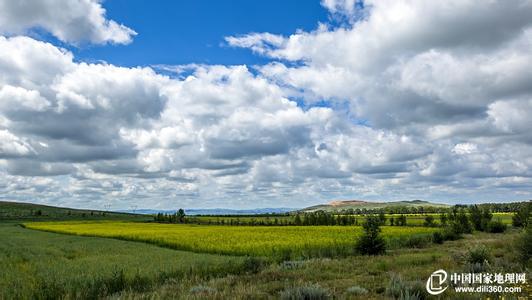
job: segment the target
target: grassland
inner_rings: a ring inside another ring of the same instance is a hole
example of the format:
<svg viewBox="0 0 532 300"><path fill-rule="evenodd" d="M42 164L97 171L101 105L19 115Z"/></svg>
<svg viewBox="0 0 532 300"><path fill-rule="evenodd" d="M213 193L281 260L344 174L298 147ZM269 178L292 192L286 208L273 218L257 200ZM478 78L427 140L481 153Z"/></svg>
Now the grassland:
<svg viewBox="0 0 532 300"><path fill-rule="evenodd" d="M186 278L191 276L195 278L218 276L230 273L236 274L245 271L245 258L239 257L192 253L167 249L148 244L92 237L79 237L25 229L15 223L0 223L0 299L57 299L65 297L74 299L97 298L123 290L141 291L150 289L165 282L169 279Z"/></svg>
<svg viewBox="0 0 532 300"><path fill-rule="evenodd" d="M30 221L53 220L132 220L143 221L151 219L152 216L127 213L109 212L105 211L65 208L28 203L12 202L0 201L0 221L6 221L13 220L17 221L24 220Z"/></svg>
<svg viewBox="0 0 532 300"><path fill-rule="evenodd" d="M273 220L273 216L242 217L212 216L199 217L211 221L211 225L145 223L152 217L85 211L73 212L69 209L42 210L40 216L35 216L36 207L9 206L8 211L0 202L0 213L11 216L0 220L0 299L274 299L297 294L301 289L336 299L399 299L404 292L417 293L419 297L410 299L430 299L423 288L428 276L434 271L442 268L450 272L468 272L479 267L468 262L469 251L482 245L489 254L489 263L482 265L482 270L488 272L526 272L528 283L521 294L503 295L510 299L526 299L532 294L530 265L520 265L515 241L521 230L513 227L500 234L477 232L464 235L464 239L436 244L430 242L434 231L441 231L441 227L422 227L426 215L406 214L408 226L382 226L382 232L389 248L385 255L361 256L354 252L356 240L362 231L359 226L223 226L214 224L221 220L227 225L229 218L239 218L250 221L262 218ZM501 298L496 294L456 294L449 289L441 299L462 299ZM494 213L494 218L510 224L512 214ZM279 215L278 218L293 218L293 215ZM438 224L439 214L431 214ZM360 215L356 219L361 223L364 217ZM397 215L386 215L388 220Z"/></svg>
<svg viewBox="0 0 532 300"><path fill-rule="evenodd" d="M450 272L469 272L470 268L467 258L469 250L482 245L486 247L490 255L490 263L485 272L527 272L517 262L514 242L520 231L511 229L508 233L502 234L476 233L472 235L466 235L461 240L446 242L442 245L433 245L420 249L399 249L391 251L382 256L352 256L335 259L320 258L301 261L291 261L270 265L259 273L236 276L231 275L208 279L189 280L174 284L166 284L151 292L124 292L114 296L118 299L215 299L276 299L289 292L302 287L313 287L323 291L332 299L397 299L397 286L392 284L392 278L399 278L403 286L420 292L419 299L530 299L532 287L528 279L528 285L522 286L523 290L520 294L489 294L467 293L457 294L451 288L439 297L429 296L425 291L425 283L432 272L442 268ZM357 294L352 291L360 290L353 287L366 289L367 294ZM527 278L532 274L528 273Z"/></svg>
<svg viewBox="0 0 532 300"><path fill-rule="evenodd" d="M352 254L356 240L363 230L358 226L211 226L180 224L137 223L131 222L36 222L24 224L28 228L63 233L88 236L108 237L136 241L140 241L182 250L197 252L236 255L246 255L286 259L346 255ZM383 235L391 248L396 248L425 241L429 243L432 233L440 229L435 228L413 227L398 227L384 226Z"/></svg>

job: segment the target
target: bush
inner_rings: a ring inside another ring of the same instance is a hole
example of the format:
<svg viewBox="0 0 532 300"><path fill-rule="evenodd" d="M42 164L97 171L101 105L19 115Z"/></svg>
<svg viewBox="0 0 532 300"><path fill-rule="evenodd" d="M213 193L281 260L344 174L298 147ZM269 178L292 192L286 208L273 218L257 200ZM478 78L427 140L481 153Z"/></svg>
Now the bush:
<svg viewBox="0 0 532 300"><path fill-rule="evenodd" d="M441 231L440 233L438 230L438 232L434 232L433 235L433 242L437 244L443 244L443 243L445 239L444 240L444 236Z"/></svg>
<svg viewBox="0 0 532 300"><path fill-rule="evenodd" d="M424 226L428 227L432 227L435 226L434 219L435 218L431 215L427 215L425 218L424 222Z"/></svg>
<svg viewBox="0 0 532 300"><path fill-rule="evenodd" d="M243 263L243 267L246 272L254 273L254 274L259 272L264 267L265 263L262 259L254 257L246 257L246 258Z"/></svg>
<svg viewBox="0 0 532 300"><path fill-rule="evenodd" d="M489 250L484 245L480 245L476 247L469 250L467 256L467 262L471 264L482 264L489 263L491 260L491 256Z"/></svg>
<svg viewBox="0 0 532 300"><path fill-rule="evenodd" d="M448 240L452 241L457 240L461 238L461 234L456 232L452 227L446 226L442 232L443 238L444 240Z"/></svg>
<svg viewBox="0 0 532 300"><path fill-rule="evenodd" d="M528 202L521 205L512 218L512 225L515 227L527 227L531 218L532 210L532 202Z"/></svg>
<svg viewBox="0 0 532 300"><path fill-rule="evenodd" d="M405 215L402 214L396 218L395 224L398 226L406 226L407 220Z"/></svg>
<svg viewBox="0 0 532 300"><path fill-rule="evenodd" d="M406 300L413 299L420 300L428 298L425 289L425 285L421 282L417 281L413 282L405 282L400 275L392 274L391 279L386 289L385 295L391 298L396 299Z"/></svg>
<svg viewBox="0 0 532 300"><path fill-rule="evenodd" d="M316 284L314 285L309 285L300 287L288 288L281 292L281 299L292 300L314 300L329 299L329 294L327 290L323 288Z"/></svg>
<svg viewBox="0 0 532 300"><path fill-rule="evenodd" d="M351 295L357 296L366 295L368 292L368 290L362 287L358 286L352 286L347 289L347 293Z"/></svg>
<svg viewBox="0 0 532 300"><path fill-rule="evenodd" d="M517 246L520 260L522 264L526 266L531 260L532 258L532 224L529 223L529 224L519 238L517 242Z"/></svg>
<svg viewBox="0 0 532 300"><path fill-rule="evenodd" d="M413 235L411 236L406 238L405 242L405 246L409 248L422 248L426 246L430 243L432 239L430 235Z"/></svg>
<svg viewBox="0 0 532 300"><path fill-rule="evenodd" d="M386 247L385 241L380 234L381 229L380 228L381 221L378 217L372 216L368 216L365 223L363 225L364 233L360 237L358 241L356 246L357 250L360 254L371 255L377 255L385 253Z"/></svg>
<svg viewBox="0 0 532 300"><path fill-rule="evenodd" d="M492 233L501 233L505 232L507 227L506 226L500 219L496 220L493 220L488 222L486 226L486 231Z"/></svg>

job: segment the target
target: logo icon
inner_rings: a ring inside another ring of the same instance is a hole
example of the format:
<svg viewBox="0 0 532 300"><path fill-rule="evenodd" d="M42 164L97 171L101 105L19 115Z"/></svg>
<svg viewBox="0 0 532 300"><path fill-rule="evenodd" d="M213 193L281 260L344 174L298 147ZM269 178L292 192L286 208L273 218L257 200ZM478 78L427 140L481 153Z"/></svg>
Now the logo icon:
<svg viewBox="0 0 532 300"><path fill-rule="evenodd" d="M432 295L438 295L444 292L448 287L445 283L447 279L447 273L445 270L441 269L432 273L428 279L426 285L427 292Z"/></svg>

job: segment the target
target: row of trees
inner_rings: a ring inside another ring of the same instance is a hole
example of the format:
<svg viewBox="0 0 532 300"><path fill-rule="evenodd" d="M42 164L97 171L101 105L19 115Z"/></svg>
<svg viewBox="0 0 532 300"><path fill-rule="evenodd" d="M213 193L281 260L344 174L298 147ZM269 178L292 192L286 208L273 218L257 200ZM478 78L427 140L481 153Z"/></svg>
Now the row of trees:
<svg viewBox="0 0 532 300"><path fill-rule="evenodd" d="M365 208L354 208L337 211L338 214L347 215L359 215L378 214L382 213L387 214L422 214L447 213L450 209L446 207L426 206L387 206L389 207L371 209ZM507 212L518 212L524 204L530 204L530 201L526 202L502 203L487 203L476 205L456 205L457 208L467 209L471 206L477 206L481 209L486 209L494 213Z"/></svg>
<svg viewBox="0 0 532 300"><path fill-rule="evenodd" d="M154 216L154 220L155 222L164 223L187 223L187 219L185 213L183 209L180 209L173 214L167 214L159 213Z"/></svg>
<svg viewBox="0 0 532 300"><path fill-rule="evenodd" d="M275 226L307 226L326 225L331 226L336 225L345 226L358 225L358 221L356 215L346 214L339 214L335 212L318 211L312 212L300 212L291 216L280 216L279 218L268 215L262 216L254 216L257 218L243 218L234 216L210 218L205 219L194 217L186 217L183 209L180 209L173 214L164 214L160 213L154 216L155 222L168 223L187 223L228 225ZM474 230L480 231L497 232L504 231L506 226L499 220L493 220L492 208L496 207L503 208L511 207L515 212L513 219L513 225L517 227L526 227L529 221L530 215L532 211L532 202L523 202L518 205L513 204L461 205L454 206L443 211L439 214L438 218L431 214L424 216L423 225L430 227L438 226L445 227L450 224L454 224L458 223L464 233L468 233ZM379 225L402 226L407 226L407 216L404 214L386 215L384 210L378 210L378 213L367 215L374 215L379 222Z"/></svg>

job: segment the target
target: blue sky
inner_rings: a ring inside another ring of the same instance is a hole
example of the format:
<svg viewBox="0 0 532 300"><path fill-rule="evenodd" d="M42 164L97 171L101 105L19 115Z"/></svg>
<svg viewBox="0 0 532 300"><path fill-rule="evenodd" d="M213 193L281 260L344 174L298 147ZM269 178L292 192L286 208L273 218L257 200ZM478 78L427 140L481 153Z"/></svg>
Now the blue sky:
<svg viewBox="0 0 532 300"><path fill-rule="evenodd" d="M160 64L177 65L193 63L234 65L239 64L253 65L268 62L266 58L256 55L245 49L227 47L223 37L255 32L268 32L285 35L290 35L299 29L307 31L314 30L319 22L325 22L329 19L327 12L318 1L284 1L280 0L260 1L249 1L243 0L221 1L198 0L192 1L157 1L155 6L152 2L137 0L109 0L104 3L107 11L107 17L134 29L138 33L133 43L126 45L113 45L101 46L87 45L79 47L67 47L76 54L77 59L86 61L103 60L109 63L125 66L151 65Z"/></svg>

